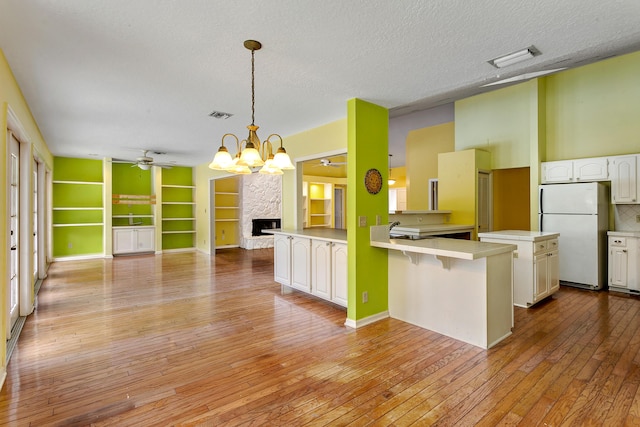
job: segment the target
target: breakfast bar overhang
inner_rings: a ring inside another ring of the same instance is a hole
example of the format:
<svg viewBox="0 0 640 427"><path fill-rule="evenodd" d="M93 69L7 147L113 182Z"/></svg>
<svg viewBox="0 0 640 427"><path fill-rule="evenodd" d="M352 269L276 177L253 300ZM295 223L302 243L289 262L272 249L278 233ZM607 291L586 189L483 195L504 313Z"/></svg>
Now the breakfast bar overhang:
<svg viewBox="0 0 640 427"><path fill-rule="evenodd" d="M371 231L371 246L388 249L389 276L388 285L389 316L486 349L491 347L510 335L513 324L513 253L515 245L440 238L413 241L390 239L388 226L372 226Z"/></svg>

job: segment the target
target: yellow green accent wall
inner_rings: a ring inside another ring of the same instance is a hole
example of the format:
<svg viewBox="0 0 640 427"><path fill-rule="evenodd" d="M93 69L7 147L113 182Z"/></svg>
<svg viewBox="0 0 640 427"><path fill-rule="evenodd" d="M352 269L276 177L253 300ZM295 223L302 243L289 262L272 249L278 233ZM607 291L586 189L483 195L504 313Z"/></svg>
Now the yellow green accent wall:
<svg viewBox="0 0 640 427"><path fill-rule="evenodd" d="M388 224L388 112L385 108L357 99L350 99L348 103L348 150L349 156L347 178L348 182L347 207L348 273L348 301L347 320L355 321L386 312L388 308L388 263L387 250L371 247L369 226L375 225L378 216L381 224ZM363 182L367 171L373 168L379 169L383 177L382 190L376 194L368 193ZM359 223L360 217L366 217L367 226L361 227ZM368 302L363 304L362 293L368 292Z"/></svg>
<svg viewBox="0 0 640 427"><path fill-rule="evenodd" d="M406 140L406 170L407 210L427 210L429 197L428 180L438 177L438 154L455 151L454 123L450 122L439 125L413 130L408 133Z"/></svg>

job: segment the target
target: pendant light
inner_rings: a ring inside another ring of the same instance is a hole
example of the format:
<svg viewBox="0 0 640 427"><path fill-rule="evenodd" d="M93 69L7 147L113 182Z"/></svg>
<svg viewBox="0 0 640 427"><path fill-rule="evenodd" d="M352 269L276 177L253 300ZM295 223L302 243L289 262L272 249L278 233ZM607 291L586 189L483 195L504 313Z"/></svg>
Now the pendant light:
<svg viewBox="0 0 640 427"><path fill-rule="evenodd" d="M259 173L266 174L282 174L282 171L295 169L283 145L282 138L277 134L272 134L262 143L256 134L259 127L255 125L255 51L261 49L261 43L254 40L245 40L244 47L251 51L251 90L252 100L251 104L252 116L251 124L247 126L249 134L246 140L240 141L234 134L228 133L223 135L221 145L208 168L219 170L224 170L232 173L241 174L251 173L251 168L262 166ZM224 139L231 135L236 141L237 155L233 159L224 143ZM274 156L273 152L273 145L270 138L279 138L280 146Z"/></svg>

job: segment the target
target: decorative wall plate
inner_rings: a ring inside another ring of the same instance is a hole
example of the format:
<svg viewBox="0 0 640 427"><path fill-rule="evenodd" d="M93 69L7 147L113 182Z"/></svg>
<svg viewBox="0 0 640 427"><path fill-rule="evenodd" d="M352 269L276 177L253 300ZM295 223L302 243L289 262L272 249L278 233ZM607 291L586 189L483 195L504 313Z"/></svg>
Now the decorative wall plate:
<svg viewBox="0 0 640 427"><path fill-rule="evenodd" d="M370 194L377 194L381 190L383 182L381 173L378 169L372 168L367 171L365 175L365 186L367 190Z"/></svg>

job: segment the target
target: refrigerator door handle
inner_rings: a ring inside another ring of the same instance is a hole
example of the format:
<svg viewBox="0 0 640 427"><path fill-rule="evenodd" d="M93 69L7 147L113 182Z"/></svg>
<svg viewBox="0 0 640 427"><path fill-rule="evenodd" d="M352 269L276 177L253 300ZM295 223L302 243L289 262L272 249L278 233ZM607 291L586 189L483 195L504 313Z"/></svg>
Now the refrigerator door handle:
<svg viewBox="0 0 640 427"><path fill-rule="evenodd" d="M539 212L542 213L544 212L543 205L543 188L540 188L539 191Z"/></svg>
<svg viewBox="0 0 640 427"><path fill-rule="evenodd" d="M543 219L543 215L541 212L539 220L540 230L542 233L544 230L543 223L544 223Z"/></svg>

